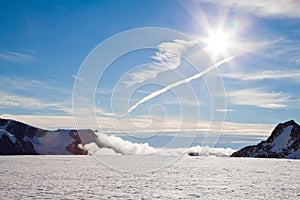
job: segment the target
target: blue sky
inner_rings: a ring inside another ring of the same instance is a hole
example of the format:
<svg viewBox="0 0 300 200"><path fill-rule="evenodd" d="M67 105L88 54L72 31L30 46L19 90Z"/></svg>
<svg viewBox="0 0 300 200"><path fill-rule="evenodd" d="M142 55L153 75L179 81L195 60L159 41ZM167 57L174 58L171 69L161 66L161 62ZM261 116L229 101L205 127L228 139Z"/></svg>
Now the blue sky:
<svg viewBox="0 0 300 200"><path fill-rule="evenodd" d="M176 75L179 71L185 78L196 73L179 55L189 46L191 41L198 44L206 50L213 63L242 52L243 54L218 68L224 87L227 106L214 112L223 113L227 111L222 133L227 134L258 135L268 135L277 123L292 119L299 122L300 100L299 86L300 81L300 4L297 0L267 1L262 2L258 0L243 2L236 0L223 1L219 0L179 1L139 1L135 0L121 1L1 1L0 24L0 113L1 117L17 119L45 128L74 127L72 104L73 81L80 79L77 73L83 61L98 44L118 33L135 28L152 27L166 28L178 31L190 37L190 41L163 41L154 49L146 49L124 55L112 63L101 80L95 93L96 113L103 129L109 132L120 132L114 121L114 115L111 105L115 84L121 92L116 91L116 103L123 109L122 91L126 95L127 89L136 85L141 85L133 95L126 109L147 95L163 87L159 85L151 84L145 85L146 81L169 84L180 79ZM200 78L184 86L176 88L175 95L168 92L147 102L132 113L131 117L138 128L133 128L140 134L160 130L163 120L165 124L161 132L175 132L179 121L183 124L182 131L190 132L197 121L199 130L208 131L212 112L210 103L211 99L205 80ZM227 40L227 47L216 46L210 49L208 40L218 29ZM168 59L167 66L160 65L159 70L148 64L136 70L136 67L147 63L163 63L162 56L167 52L163 50L169 45L173 53ZM133 127L128 125L128 121L120 121L120 127L127 131L132 131ZM181 120L180 105L186 108L185 119ZM180 96L182 100L181 105L176 101L176 96ZM149 71L157 73L151 77ZM194 93L186 92L192 88ZM200 113L193 113L199 109ZM149 111L152 117L150 121ZM86 127L90 127L87 121ZM171 68L167 70L162 67Z"/></svg>

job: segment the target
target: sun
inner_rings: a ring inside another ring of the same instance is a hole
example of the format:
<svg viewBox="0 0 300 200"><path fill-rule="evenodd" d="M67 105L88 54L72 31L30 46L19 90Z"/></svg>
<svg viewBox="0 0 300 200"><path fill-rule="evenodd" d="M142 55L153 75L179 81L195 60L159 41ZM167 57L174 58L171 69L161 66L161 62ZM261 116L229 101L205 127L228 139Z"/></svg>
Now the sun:
<svg viewBox="0 0 300 200"><path fill-rule="evenodd" d="M228 50L231 45L229 38L229 34L221 30L218 30L214 32L211 32L208 36L205 41L207 51L214 55L212 56L217 56L221 54L226 54Z"/></svg>

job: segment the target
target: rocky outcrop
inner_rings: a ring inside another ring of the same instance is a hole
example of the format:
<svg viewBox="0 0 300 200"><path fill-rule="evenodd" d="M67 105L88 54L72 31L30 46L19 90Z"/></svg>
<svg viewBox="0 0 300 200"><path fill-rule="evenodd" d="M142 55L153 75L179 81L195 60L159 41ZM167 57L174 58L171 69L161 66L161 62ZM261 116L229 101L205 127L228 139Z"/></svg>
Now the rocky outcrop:
<svg viewBox="0 0 300 200"><path fill-rule="evenodd" d="M69 154L84 155L88 153L86 149L83 148L83 145L77 130L61 130L51 131L38 128L17 121L6 119L0 119L0 155L27 155L50 154ZM89 132L94 133L90 130L86 130Z"/></svg>
<svg viewBox="0 0 300 200"><path fill-rule="evenodd" d="M237 151L230 156L235 157L250 157L273 158L285 158L300 159L300 127L295 121L291 120L284 123L281 123L277 125L267 140L263 141L256 145L250 146L245 147Z"/></svg>

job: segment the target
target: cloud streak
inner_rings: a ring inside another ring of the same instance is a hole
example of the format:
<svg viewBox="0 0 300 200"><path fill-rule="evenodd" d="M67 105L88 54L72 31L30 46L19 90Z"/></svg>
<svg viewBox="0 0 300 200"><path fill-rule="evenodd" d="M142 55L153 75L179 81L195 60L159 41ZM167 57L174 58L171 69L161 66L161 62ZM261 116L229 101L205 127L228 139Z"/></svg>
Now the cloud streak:
<svg viewBox="0 0 300 200"><path fill-rule="evenodd" d="M161 89L151 93L129 108L129 110L124 114L128 114L138 107L138 106L151 99L173 88L189 82L191 81L199 78L206 74L212 70L233 59L240 55L242 53L226 58L207 68L201 72L192 76L188 78L171 84Z"/></svg>

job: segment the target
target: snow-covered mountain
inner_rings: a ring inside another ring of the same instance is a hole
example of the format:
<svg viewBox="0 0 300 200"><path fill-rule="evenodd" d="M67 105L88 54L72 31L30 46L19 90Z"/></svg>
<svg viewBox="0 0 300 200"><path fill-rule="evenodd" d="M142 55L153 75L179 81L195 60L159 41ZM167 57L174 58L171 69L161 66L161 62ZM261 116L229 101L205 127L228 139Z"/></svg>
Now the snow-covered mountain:
<svg viewBox="0 0 300 200"><path fill-rule="evenodd" d="M274 158L283 158L300 159L300 127L295 121L291 120L284 123L281 123L277 125L267 140L263 141L256 145L252 146L248 146L243 148L236 152L231 155L233 157L251 157Z"/></svg>
<svg viewBox="0 0 300 200"><path fill-rule="evenodd" d="M0 155L32 155L55 154L59 155L78 154L87 154L87 150L83 148L82 142L77 130L61 130L51 131L38 128L13 120L3 119L0 118ZM93 131L89 130L84 130L88 132L94 133Z"/></svg>

